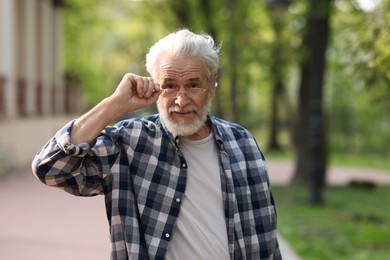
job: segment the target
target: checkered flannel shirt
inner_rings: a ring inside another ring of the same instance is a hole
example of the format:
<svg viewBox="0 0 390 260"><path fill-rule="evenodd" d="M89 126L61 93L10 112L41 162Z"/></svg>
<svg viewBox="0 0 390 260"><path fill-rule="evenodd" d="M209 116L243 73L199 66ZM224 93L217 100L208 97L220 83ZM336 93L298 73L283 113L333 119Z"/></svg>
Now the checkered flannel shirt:
<svg viewBox="0 0 390 260"><path fill-rule="evenodd" d="M73 121L64 126L37 154L32 165L34 173L45 185L54 186L74 195L83 196L91 196L102 194L106 196L106 210L110 227L111 259L164 259L180 209L181 202L185 197L187 169L186 161L179 148L179 140L165 129L158 115L154 115L145 118L125 120L113 126L108 126L96 140L76 145L70 144L70 134ZM235 124L210 116L213 127L213 131L219 151L220 171L230 255L232 259L281 259L276 232L276 215L274 201L271 192L264 158L255 140L248 131Z"/></svg>

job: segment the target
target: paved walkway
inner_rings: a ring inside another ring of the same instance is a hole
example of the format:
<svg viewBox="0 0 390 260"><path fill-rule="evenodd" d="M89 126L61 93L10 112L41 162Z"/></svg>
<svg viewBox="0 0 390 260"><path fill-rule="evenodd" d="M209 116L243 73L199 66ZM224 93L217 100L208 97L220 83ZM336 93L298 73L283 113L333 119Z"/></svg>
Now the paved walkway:
<svg viewBox="0 0 390 260"><path fill-rule="evenodd" d="M84 259L105 260L109 259L108 226L105 215L103 196L88 198L81 198L70 195L57 189L44 186L33 176L31 170L28 169L0 177L0 203L1 207L0 222L0 259L21 260L27 259L34 260L53 260ZM390 183L390 173L375 171L365 171L354 169L335 168L330 170L329 181L333 184L345 184L352 178L366 179L373 178L380 184ZM287 162L277 161L272 161L268 163L271 181L275 185L285 185L291 177L293 166ZM282 253L285 260L292 260L299 259L283 238L280 238Z"/></svg>
<svg viewBox="0 0 390 260"><path fill-rule="evenodd" d="M326 181L327 185L334 186L343 186L347 185L352 181L368 181L380 186L385 185L390 187L390 172L388 171L368 169L355 168L347 167L333 166L328 169ZM271 184L283 186L289 184L294 172L294 164L288 161L276 160L269 160L267 164L269 172ZM283 237L279 237L279 241L283 258L285 260L299 260L300 258L290 246L287 241L284 240Z"/></svg>
<svg viewBox="0 0 390 260"><path fill-rule="evenodd" d="M70 195L55 188L47 187L40 183L28 169L23 171L16 172L0 178L0 203L1 207L0 222L0 259L8 260L23 260L27 259L34 260L67 260L72 259L79 260L105 260L109 259L108 226L105 216L103 196L88 198L82 198Z"/></svg>

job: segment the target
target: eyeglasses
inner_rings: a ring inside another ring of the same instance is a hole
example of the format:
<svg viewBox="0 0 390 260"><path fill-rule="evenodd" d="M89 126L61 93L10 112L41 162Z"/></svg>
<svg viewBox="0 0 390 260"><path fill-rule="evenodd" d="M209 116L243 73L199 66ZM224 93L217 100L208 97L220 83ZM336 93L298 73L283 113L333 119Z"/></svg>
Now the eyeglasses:
<svg viewBox="0 0 390 260"><path fill-rule="evenodd" d="M162 93L165 97L167 97L172 98L177 96L178 94L183 93L187 95L187 97L194 98L201 96L202 94L206 92L206 89L202 88L197 84L191 84L187 85L184 87L184 91L180 91L180 87L177 85L175 85L168 84L161 87Z"/></svg>

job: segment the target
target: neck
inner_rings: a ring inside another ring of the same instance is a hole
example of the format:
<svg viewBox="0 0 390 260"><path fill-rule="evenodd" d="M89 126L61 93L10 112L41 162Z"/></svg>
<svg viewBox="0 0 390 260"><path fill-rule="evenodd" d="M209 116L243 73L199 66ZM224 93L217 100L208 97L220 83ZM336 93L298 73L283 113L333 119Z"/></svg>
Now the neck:
<svg viewBox="0 0 390 260"><path fill-rule="evenodd" d="M191 135L183 136L181 136L187 139L194 140L198 140L203 139L210 135L212 127L210 121L207 121L198 131Z"/></svg>

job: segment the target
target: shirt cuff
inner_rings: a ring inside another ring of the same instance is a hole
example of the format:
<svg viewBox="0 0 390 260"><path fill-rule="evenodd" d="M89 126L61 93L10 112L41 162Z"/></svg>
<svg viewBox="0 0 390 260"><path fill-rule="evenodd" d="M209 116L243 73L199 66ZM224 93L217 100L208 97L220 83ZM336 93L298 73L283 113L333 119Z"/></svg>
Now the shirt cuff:
<svg viewBox="0 0 390 260"><path fill-rule="evenodd" d="M77 145L72 144L70 140L71 140L70 136L73 124L75 120L72 120L56 133L55 137L57 144L61 150L62 150L67 154L79 157L83 157L90 152L91 148L95 145L96 141L97 140L93 140L86 142L81 143Z"/></svg>

